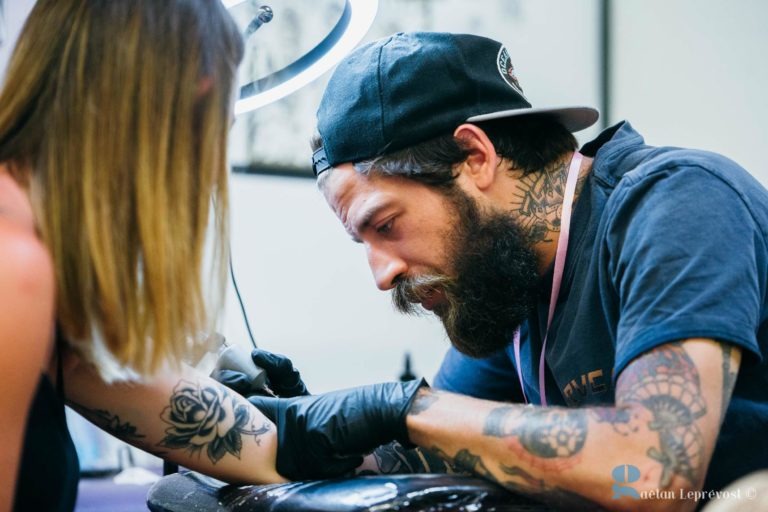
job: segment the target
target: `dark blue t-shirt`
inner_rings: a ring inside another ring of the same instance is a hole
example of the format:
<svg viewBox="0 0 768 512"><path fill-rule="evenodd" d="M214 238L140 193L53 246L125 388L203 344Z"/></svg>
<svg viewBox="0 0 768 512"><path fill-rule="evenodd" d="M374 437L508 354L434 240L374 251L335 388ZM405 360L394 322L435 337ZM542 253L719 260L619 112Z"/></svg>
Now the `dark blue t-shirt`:
<svg viewBox="0 0 768 512"><path fill-rule="evenodd" d="M711 338L739 346L743 353L740 371L705 483L705 489L717 489L745 474L768 465L768 366L763 358L768 348L768 191L733 161L714 153L669 147L649 147L627 121L608 129L580 151L594 158L592 171L574 209L567 259L559 298L546 348L546 393L549 404L575 407L613 403L615 379L633 358L664 343L691 338ZM511 345L488 359L474 360L450 349L435 380L435 387L492 400L522 401ZM539 403L538 368L552 279L551 269L536 312L521 329L521 363L526 395L532 403Z"/></svg>

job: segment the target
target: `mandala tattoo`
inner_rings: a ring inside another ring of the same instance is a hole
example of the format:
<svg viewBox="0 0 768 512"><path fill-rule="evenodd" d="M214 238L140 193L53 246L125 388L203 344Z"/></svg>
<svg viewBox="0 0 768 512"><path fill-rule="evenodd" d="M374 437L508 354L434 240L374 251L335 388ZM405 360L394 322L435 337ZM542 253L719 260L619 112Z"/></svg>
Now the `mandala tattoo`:
<svg viewBox="0 0 768 512"><path fill-rule="evenodd" d="M581 410L570 410L558 408L539 408L527 410L525 414L525 421L515 422L514 420L522 416L522 408L513 406L504 406L490 411L485 423L483 433L495 437L516 437L522 447L529 454L535 457L530 461L541 466L541 459L558 459L571 457L579 453L585 444L588 424L585 412ZM548 469L565 469L560 463L555 465L547 465Z"/></svg>
<svg viewBox="0 0 768 512"><path fill-rule="evenodd" d="M169 406L164 409L161 415L161 420L171 426L165 430L165 436L159 445L163 447L173 449L184 449L199 456L204 449L211 462L215 464L228 452L239 459L242 446L242 436L248 435L253 436L258 445L258 437L271 429L269 423L264 423L262 427L255 429L252 423L251 414L248 406L235 401L232 395L223 388L211 386L204 386L186 381L181 381L174 390Z"/></svg>
<svg viewBox="0 0 768 512"><path fill-rule="evenodd" d="M702 434L695 421L705 415L707 411L705 402L701 394L699 375L694 363L679 343L663 345L635 361L622 373L617 386L617 396L621 396L624 403L637 403L652 412L652 419L648 424L649 429L659 434L659 446L648 448L647 455L662 464L661 486L667 487L674 475L680 475L695 485L703 473L704 443Z"/></svg>

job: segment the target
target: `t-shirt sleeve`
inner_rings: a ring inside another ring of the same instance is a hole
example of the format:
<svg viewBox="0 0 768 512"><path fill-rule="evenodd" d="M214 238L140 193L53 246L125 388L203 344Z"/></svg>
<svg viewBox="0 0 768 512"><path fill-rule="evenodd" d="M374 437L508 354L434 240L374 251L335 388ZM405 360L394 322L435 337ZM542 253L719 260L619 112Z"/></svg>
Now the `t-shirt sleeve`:
<svg viewBox="0 0 768 512"><path fill-rule="evenodd" d="M463 355L452 346L447 352L440 368L434 379L433 386L438 389L484 399L509 402L522 402L523 399L516 371L505 350L501 350L488 357L478 359Z"/></svg>
<svg viewBox="0 0 768 512"><path fill-rule="evenodd" d="M737 191L719 177L696 165L664 169L642 177L626 176L609 203L609 220L601 255L606 261L603 285L617 317L615 379L633 358L664 343L691 338L709 338L732 343L761 359L756 336L765 289L766 256L765 239L746 202Z"/></svg>

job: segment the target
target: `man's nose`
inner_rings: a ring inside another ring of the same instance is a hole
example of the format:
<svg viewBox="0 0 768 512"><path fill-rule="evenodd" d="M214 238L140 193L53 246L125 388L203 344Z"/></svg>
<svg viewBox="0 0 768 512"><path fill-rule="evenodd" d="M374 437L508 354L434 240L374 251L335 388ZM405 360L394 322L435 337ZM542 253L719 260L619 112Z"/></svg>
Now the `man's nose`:
<svg viewBox="0 0 768 512"><path fill-rule="evenodd" d="M394 288L397 276L406 275L407 269L407 265L404 260L389 252L379 248L367 246L367 252L369 265L371 269L377 286L380 290L385 291Z"/></svg>

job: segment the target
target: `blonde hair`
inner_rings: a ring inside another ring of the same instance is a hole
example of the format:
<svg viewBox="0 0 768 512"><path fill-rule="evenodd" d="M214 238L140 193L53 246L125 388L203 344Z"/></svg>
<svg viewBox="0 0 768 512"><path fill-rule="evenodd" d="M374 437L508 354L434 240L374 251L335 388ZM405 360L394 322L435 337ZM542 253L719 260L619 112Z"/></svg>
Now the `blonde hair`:
<svg viewBox="0 0 768 512"><path fill-rule="evenodd" d="M236 69L243 55L243 42L235 24L219 0L38 0L24 27L13 54L0 97L0 161L9 162L18 182L29 187L42 238L52 254L57 282L57 321L66 338L76 346L86 347L100 337L107 352L118 363L144 376L155 372L166 363L182 358L199 332L208 330L215 309L205 299L202 271L211 202L215 203L214 264L219 305L226 281L228 214L226 150Z"/></svg>

